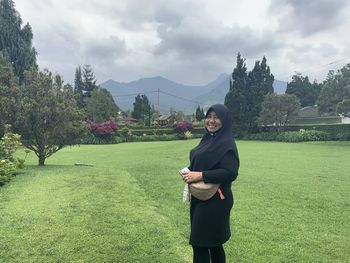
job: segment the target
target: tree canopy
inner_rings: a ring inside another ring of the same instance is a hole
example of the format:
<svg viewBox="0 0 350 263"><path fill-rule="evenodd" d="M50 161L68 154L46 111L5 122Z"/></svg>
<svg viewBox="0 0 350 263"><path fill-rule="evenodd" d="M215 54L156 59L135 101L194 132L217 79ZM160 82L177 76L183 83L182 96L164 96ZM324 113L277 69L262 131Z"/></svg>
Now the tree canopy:
<svg viewBox="0 0 350 263"><path fill-rule="evenodd" d="M38 70L33 69L25 72L24 85L21 102L19 108L19 116L16 123L15 131L21 134L23 144L38 156L39 165L44 165L47 158L65 146L79 143L85 129L82 123L82 115L77 107L74 95L73 88L69 85L63 85L63 81L60 76L54 76L48 71L39 72Z"/></svg>
<svg viewBox="0 0 350 263"><path fill-rule="evenodd" d="M270 93L266 95L264 100L262 104L262 110L259 118L259 122L264 125L268 125L283 126L287 124L296 117L300 108L300 102L296 96L292 94L282 94Z"/></svg>
<svg viewBox="0 0 350 263"><path fill-rule="evenodd" d="M346 100L350 100L350 63L341 69L336 72L332 71L329 72L327 79L323 84L317 103L319 107L320 113L333 114L337 112L337 106L342 107L346 104Z"/></svg>
<svg viewBox="0 0 350 263"><path fill-rule="evenodd" d="M301 73L296 73L296 74L292 76L292 81L288 83L287 84L286 94L294 94L300 101L302 107L310 106L314 106L315 105L320 93L321 89L321 85L314 81L312 84L309 80L308 76L303 77Z"/></svg>
<svg viewBox="0 0 350 263"><path fill-rule="evenodd" d="M16 11L14 1L10 0L0 0L0 52L4 57L8 63L12 65L15 75L19 77L20 84L22 83L24 76L24 71L32 67L36 67L36 52L32 45L32 41L33 35L31 27L28 22L22 28L22 20L19 13Z"/></svg>
<svg viewBox="0 0 350 263"><path fill-rule="evenodd" d="M135 98L135 102L133 103L134 109L133 107L132 117L136 119L141 120L146 125L150 126L151 116L151 107L148 98L145 94L138 94Z"/></svg>
<svg viewBox="0 0 350 263"><path fill-rule="evenodd" d="M236 66L233 71L229 90L225 97L225 105L229 108L232 115L233 127L234 133L238 135L245 133L254 131L258 125L258 119L263 99L266 94L273 92L273 85L274 77L271 73L265 57L263 57L262 61L256 61L254 68L251 72L247 72L247 68L245 63L245 59L242 58L240 53L238 53L237 58Z"/></svg>

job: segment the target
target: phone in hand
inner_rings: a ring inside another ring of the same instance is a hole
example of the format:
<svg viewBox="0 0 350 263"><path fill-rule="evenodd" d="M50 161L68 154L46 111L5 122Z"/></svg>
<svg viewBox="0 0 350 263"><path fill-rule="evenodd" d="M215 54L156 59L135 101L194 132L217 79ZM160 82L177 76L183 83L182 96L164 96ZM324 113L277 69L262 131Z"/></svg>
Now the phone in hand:
<svg viewBox="0 0 350 263"><path fill-rule="evenodd" d="M179 169L179 174L182 176L187 173L191 171L186 167L184 168L180 170Z"/></svg>

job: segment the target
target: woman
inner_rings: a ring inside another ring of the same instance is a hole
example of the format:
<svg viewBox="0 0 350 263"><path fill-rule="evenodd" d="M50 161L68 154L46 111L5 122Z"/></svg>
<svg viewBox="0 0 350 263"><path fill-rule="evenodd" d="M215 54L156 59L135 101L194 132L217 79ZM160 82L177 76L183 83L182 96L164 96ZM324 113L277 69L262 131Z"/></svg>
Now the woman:
<svg viewBox="0 0 350 263"><path fill-rule="evenodd" d="M208 183L220 184L220 188L212 198L206 201L202 201L191 195L190 217L191 227L190 243L193 248L193 263L211 263L222 263L226 261L223 245L231 237L230 228L230 212L233 205L233 197L231 189L231 184L236 178L238 174L239 162L238 152L232 134L230 113L225 105L217 104L210 107L206 113L205 122L205 126L206 132L202 138L198 146L191 150L189 172L183 175L183 180L187 183L191 183L201 181Z"/></svg>

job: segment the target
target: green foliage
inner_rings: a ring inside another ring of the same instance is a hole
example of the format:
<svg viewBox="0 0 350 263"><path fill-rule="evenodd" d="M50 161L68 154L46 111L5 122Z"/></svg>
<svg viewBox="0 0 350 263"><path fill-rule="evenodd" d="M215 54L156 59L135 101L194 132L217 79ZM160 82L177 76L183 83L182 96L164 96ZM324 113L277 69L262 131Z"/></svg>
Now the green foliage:
<svg viewBox="0 0 350 263"><path fill-rule="evenodd" d="M273 93L273 88L274 76L271 74L269 66L267 66L267 61L265 57L263 57L262 62L256 61L255 65L252 71L248 73L247 86L246 90L247 92L247 100L246 111L247 132L256 130L258 123L258 118L260 113L262 109L262 103L266 94Z"/></svg>
<svg viewBox="0 0 350 263"><path fill-rule="evenodd" d="M76 98L77 104L80 109L85 109L86 107L87 101L91 96L93 91L99 88L96 84L96 79L93 72L92 67L89 65L84 65L82 70L80 66L76 68L75 74L74 85L74 91Z"/></svg>
<svg viewBox="0 0 350 263"><path fill-rule="evenodd" d="M132 117L139 120L145 125L150 127L151 116L151 107L148 98L145 94L139 94L135 97L135 101L133 104L134 109L133 107Z"/></svg>
<svg viewBox="0 0 350 263"><path fill-rule="evenodd" d="M311 106L315 105L320 93L321 89L321 85L315 82L311 84L308 77L309 76L303 77L300 72L292 76L292 81L287 84L286 94L293 94L298 98L300 102L302 107Z"/></svg>
<svg viewBox="0 0 350 263"><path fill-rule="evenodd" d="M342 114L344 116L350 117L350 97L349 99L345 99L338 103L336 107L336 111L338 114Z"/></svg>
<svg viewBox="0 0 350 263"><path fill-rule="evenodd" d="M16 173L17 169L22 169L24 166L24 159L14 158L14 154L21 145L20 138L22 136L10 132L10 126L6 126L5 134L0 141L0 186L4 185L4 184L10 180L12 176Z"/></svg>
<svg viewBox="0 0 350 263"><path fill-rule="evenodd" d="M337 112L337 105L343 102L343 100L346 105L346 100L350 100L350 63L335 73L332 71L329 72L327 79L324 83L317 103L319 107L319 111L322 113L333 114Z"/></svg>
<svg viewBox="0 0 350 263"><path fill-rule="evenodd" d="M202 121L205 117L204 111L202 107L201 109L199 105L196 110L195 117L198 122Z"/></svg>
<svg viewBox="0 0 350 263"><path fill-rule="evenodd" d="M7 62L13 66L14 74L19 77L19 81L22 83L24 76L24 71L36 65L36 52L32 45L32 40L33 36L31 27L28 23L22 27L22 20L18 11L16 11L14 2L11 0L0 0L0 54L2 54Z"/></svg>
<svg viewBox="0 0 350 263"><path fill-rule="evenodd" d="M88 130L82 123L82 114L78 109L76 103L72 87L69 85L64 85L60 77L54 77L49 71L39 72L33 68L31 71L26 71L25 76L25 86L23 92L23 98L21 102L19 117L16 127L16 131L22 135L22 141L24 145L38 156L39 161L39 165L44 165L47 158L59 150L68 145L78 144L82 135Z"/></svg>
<svg viewBox="0 0 350 263"><path fill-rule="evenodd" d="M300 103L295 95L270 93L265 98L262 104L262 110L260 114L259 121L261 124L268 125L283 126L287 124L297 116L298 111L300 108Z"/></svg>
<svg viewBox="0 0 350 263"><path fill-rule="evenodd" d="M330 139L330 134L326 132L322 131L312 130L305 130L301 129L298 131L293 131L280 133L276 138L277 141L288 142L293 142L312 141L326 141Z"/></svg>
<svg viewBox="0 0 350 263"><path fill-rule="evenodd" d="M12 66L6 63L0 65L0 139L4 133L5 125L8 124L13 125L18 117L19 113L18 106L20 103L21 96L19 87L18 86L18 80L13 73Z"/></svg>
<svg viewBox="0 0 350 263"><path fill-rule="evenodd" d="M232 122L234 134L237 136L257 130L258 124L258 119L261 109L264 96L269 93L273 93L273 85L274 77L271 73L269 68L266 63L266 59L264 56L261 62L257 60L252 71L248 73L245 63L245 59L241 58L240 52L237 56L237 64L232 73L232 79L230 82L230 88L225 97L225 105L230 109L232 116Z"/></svg>
<svg viewBox="0 0 350 263"><path fill-rule="evenodd" d="M118 115L119 109L109 91L103 88L96 88L91 92L91 96L86 100L86 114L88 118L96 122L103 122L112 118L116 118Z"/></svg>

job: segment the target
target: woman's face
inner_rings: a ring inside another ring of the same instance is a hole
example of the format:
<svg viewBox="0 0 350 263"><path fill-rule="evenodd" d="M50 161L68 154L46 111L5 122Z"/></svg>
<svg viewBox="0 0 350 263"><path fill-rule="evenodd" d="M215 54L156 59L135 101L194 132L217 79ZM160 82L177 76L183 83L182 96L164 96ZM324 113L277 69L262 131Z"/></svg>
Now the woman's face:
<svg viewBox="0 0 350 263"><path fill-rule="evenodd" d="M212 112L209 112L205 120L205 128L211 133L217 132L222 126L222 122L221 121L217 115L214 111L210 111Z"/></svg>

